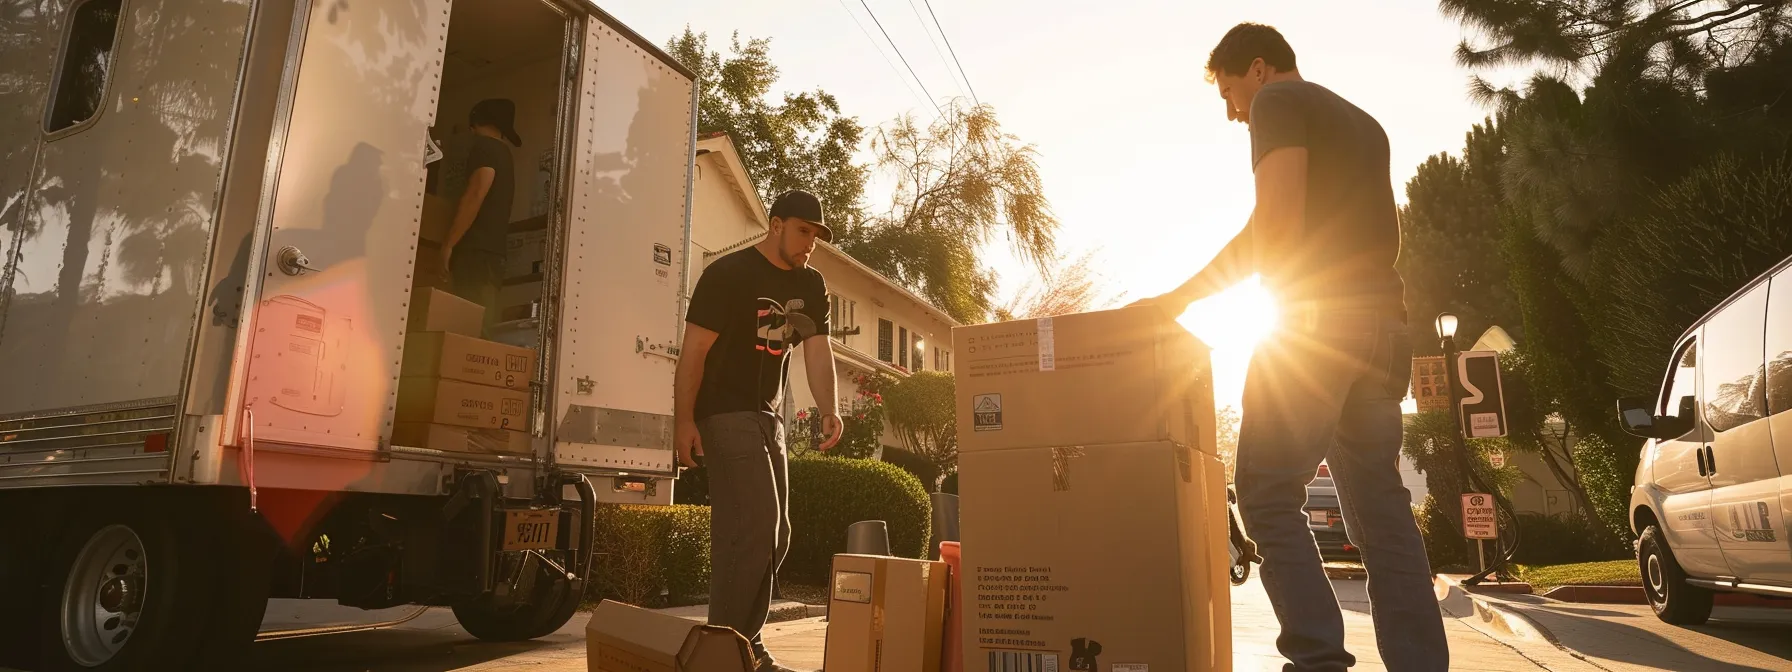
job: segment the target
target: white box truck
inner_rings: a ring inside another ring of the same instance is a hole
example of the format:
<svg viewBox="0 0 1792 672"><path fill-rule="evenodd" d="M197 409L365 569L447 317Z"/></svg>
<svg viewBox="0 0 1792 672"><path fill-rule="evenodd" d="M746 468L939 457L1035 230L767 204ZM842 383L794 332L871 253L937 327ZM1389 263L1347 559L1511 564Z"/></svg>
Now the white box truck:
<svg viewBox="0 0 1792 672"><path fill-rule="evenodd" d="M593 510L599 502L670 502L672 384L685 288L696 100L691 72L594 6L575 0L49 0L9 9L0 43L0 665L39 669L195 669L234 666L257 634L269 598L328 600L368 610L407 605L451 606L469 632L488 640L531 639L566 623L591 577ZM405 432L407 386L406 337L437 327L429 261L440 259L437 211L461 195L471 106L486 97L516 104L514 230L534 246L527 273L503 284L536 287L477 336L534 351L523 381L490 402L482 391L440 417L515 418L484 429L443 423Z"/></svg>

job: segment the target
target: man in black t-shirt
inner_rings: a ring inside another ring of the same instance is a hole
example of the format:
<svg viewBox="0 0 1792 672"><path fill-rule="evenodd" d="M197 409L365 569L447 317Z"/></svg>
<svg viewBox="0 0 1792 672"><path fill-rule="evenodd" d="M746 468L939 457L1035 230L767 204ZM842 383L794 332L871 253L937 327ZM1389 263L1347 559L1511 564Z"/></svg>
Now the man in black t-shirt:
<svg viewBox="0 0 1792 672"><path fill-rule="evenodd" d="M760 634L767 618L775 574L788 549L790 534L785 428L779 413L792 348L801 347L808 382L823 420L823 452L838 442L844 425L837 413L835 373L830 341L828 293L822 275L806 265L818 240L833 239L817 197L795 190L780 196L771 209L769 233L757 244L719 258L704 270L692 295L676 376L674 442L681 464L693 468L701 455L709 472L712 531L712 569L709 623L731 627L750 640L761 670L780 670L764 647Z"/></svg>
<svg viewBox="0 0 1792 672"><path fill-rule="evenodd" d="M1398 468L1402 438L1401 402L1408 391L1411 349L1404 311L1403 284L1395 266L1400 234L1390 178L1388 136L1371 116L1328 89L1302 79L1292 50L1275 28L1249 23L1234 27L1213 50L1206 67L1208 81L1217 85L1229 118L1250 125L1256 204L1249 223L1206 268L1171 293L1149 301L1178 316L1192 303L1256 274L1280 300L1282 329L1256 347L1246 378L1235 476L1241 515L1263 561L1262 579L1283 629L1277 644L1293 671L1344 671L1356 661L1345 649L1342 616L1336 601L1313 598L1332 594L1305 512L1306 488L1324 459L1338 488L1347 531L1366 563L1381 660L1391 670L1442 671L1448 668L1448 651L1427 557Z"/></svg>
<svg viewBox="0 0 1792 672"><path fill-rule="evenodd" d="M449 232L442 248L442 267L449 273L454 294L485 307L484 323L487 328L497 321L500 308L498 304L515 183L511 146L521 147L521 140L514 127L515 105L508 99L486 99L475 105L469 115L469 125L473 132L466 159L467 181Z"/></svg>

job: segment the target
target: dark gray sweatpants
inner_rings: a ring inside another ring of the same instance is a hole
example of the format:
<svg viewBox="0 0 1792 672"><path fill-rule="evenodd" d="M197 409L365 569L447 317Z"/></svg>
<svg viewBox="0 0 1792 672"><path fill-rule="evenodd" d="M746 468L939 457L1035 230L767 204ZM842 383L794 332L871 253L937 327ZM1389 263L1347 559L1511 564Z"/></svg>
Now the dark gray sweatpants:
<svg viewBox="0 0 1792 672"><path fill-rule="evenodd" d="M708 623L732 628L749 640L758 655L766 655L760 634L767 620L775 575L787 552L792 532L788 516L789 489L784 431L781 420L767 413L748 412L719 414L697 422L710 486L712 562Z"/></svg>

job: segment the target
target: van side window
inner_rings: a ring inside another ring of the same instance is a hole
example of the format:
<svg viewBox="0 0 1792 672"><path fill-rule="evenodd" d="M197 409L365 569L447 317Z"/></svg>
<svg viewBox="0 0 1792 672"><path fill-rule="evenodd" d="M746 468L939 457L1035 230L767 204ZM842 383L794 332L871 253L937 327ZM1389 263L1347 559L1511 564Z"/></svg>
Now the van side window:
<svg viewBox="0 0 1792 672"><path fill-rule="evenodd" d="M1705 418L1711 428L1719 433L1735 429L1765 416L1764 324L1768 288L1764 283L1748 291L1716 313L1705 326L1703 335L1705 356L1703 363Z"/></svg>
<svg viewBox="0 0 1792 672"><path fill-rule="evenodd" d="M1770 415L1792 410L1792 268L1780 273L1771 281L1765 323L1765 345L1764 349L1767 371L1767 407Z"/></svg>
<svg viewBox="0 0 1792 672"><path fill-rule="evenodd" d="M51 133L74 126L90 119L100 110L109 75L112 69L112 57L119 24L122 0L84 0L73 8L67 38L54 84L52 102L46 122L45 131Z"/></svg>
<svg viewBox="0 0 1792 672"><path fill-rule="evenodd" d="M1695 385L1697 378L1698 345L1695 339L1686 344L1664 390L1664 394L1660 402L1659 415L1673 417L1681 417L1681 412L1687 400L1696 400Z"/></svg>

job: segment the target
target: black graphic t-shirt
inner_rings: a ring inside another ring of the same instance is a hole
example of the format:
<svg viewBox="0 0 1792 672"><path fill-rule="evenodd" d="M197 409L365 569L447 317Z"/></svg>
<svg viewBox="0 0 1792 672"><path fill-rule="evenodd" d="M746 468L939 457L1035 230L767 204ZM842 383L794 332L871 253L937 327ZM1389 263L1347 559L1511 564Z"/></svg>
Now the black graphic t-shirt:
<svg viewBox="0 0 1792 672"><path fill-rule="evenodd" d="M696 402L695 420L723 413L755 411L773 413L791 350L810 337L829 333L827 292L823 276L812 268L785 270L778 268L754 246L721 257L704 270L693 293L686 321L718 333L718 338L705 359L704 375Z"/></svg>

